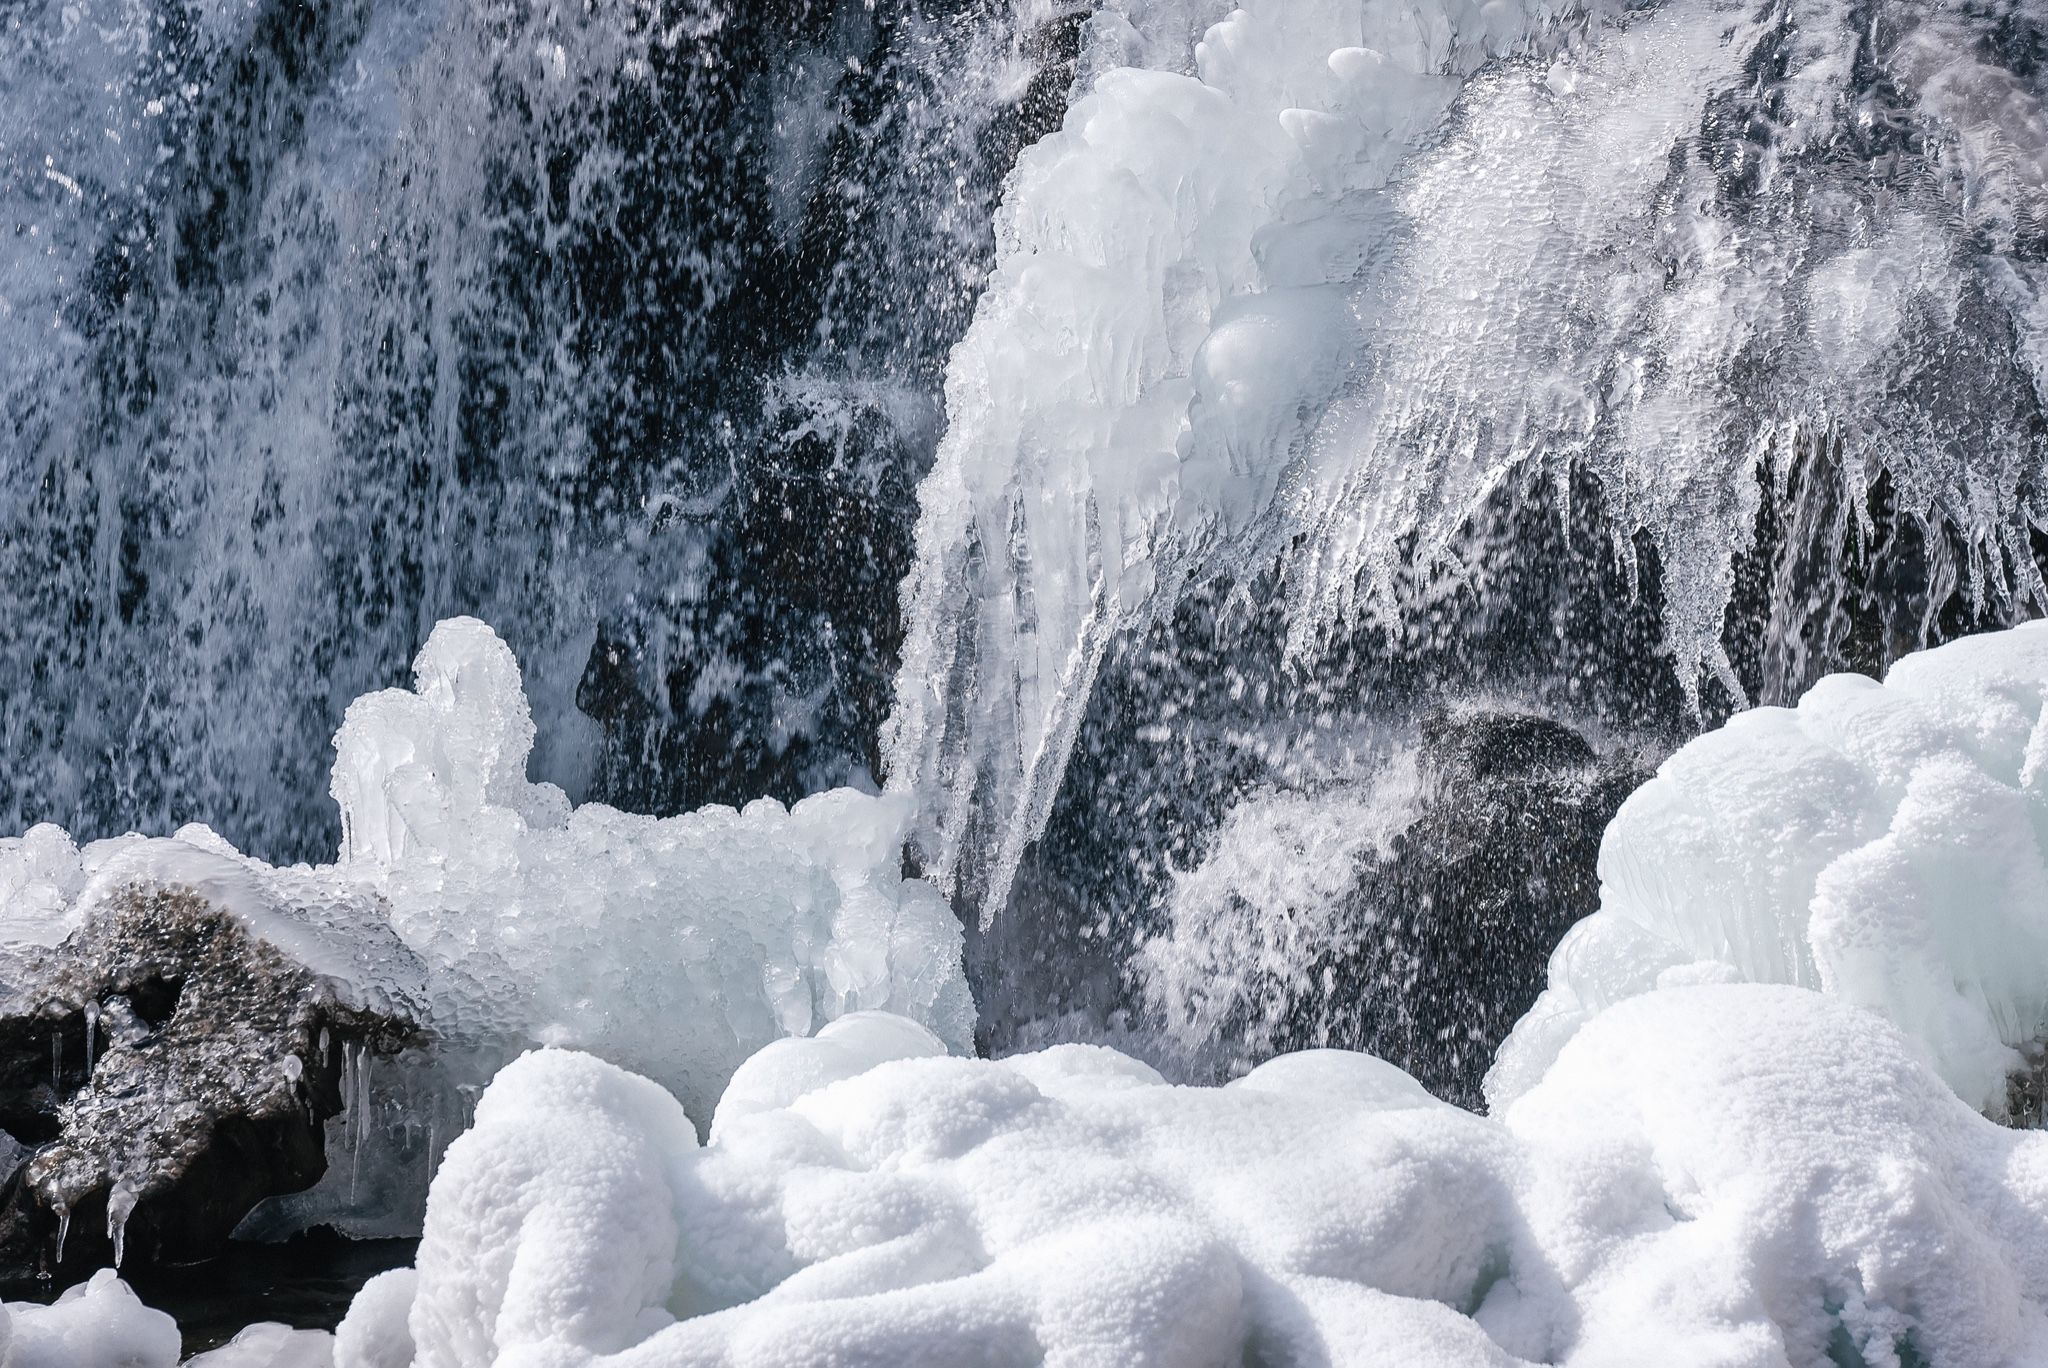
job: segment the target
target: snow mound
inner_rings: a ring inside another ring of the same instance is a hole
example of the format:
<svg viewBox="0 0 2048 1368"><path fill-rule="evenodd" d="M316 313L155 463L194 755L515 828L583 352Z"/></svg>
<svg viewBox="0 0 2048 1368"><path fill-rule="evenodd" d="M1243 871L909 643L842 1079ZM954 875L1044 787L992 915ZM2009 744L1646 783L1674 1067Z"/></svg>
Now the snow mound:
<svg viewBox="0 0 2048 1368"><path fill-rule="evenodd" d="M108 1268L63 1293L54 1304L10 1303L0 1307L0 1363L9 1368L80 1368L84 1365L117 1365L121 1368L173 1368L180 1358L180 1337L172 1317L144 1306L129 1287Z"/></svg>
<svg viewBox="0 0 2048 1368"><path fill-rule="evenodd" d="M1541 1077L1565 1040L1614 1003L1663 983L1731 979L1796 984L1825 991L1889 1018L1965 1101L1987 1112L2006 1109L2008 1075L2037 1058L2048 1020L2048 750L2048 622L1958 640L1900 661L1882 683L1846 674L1823 679L1793 708L1757 708L1683 747L1624 804L1602 841L1600 911L1571 930L1551 958L1549 987L1504 1045L1487 1081L1496 1107L1519 1096Z"/></svg>
<svg viewBox="0 0 2048 1368"><path fill-rule="evenodd" d="M1725 985L1655 990L1607 1012L1567 1045L1544 1080L1496 1120L1441 1104L1391 1064L1335 1050L1283 1056L1226 1088L1171 1087L1147 1066L1103 1047L1070 1045L1002 1061L939 1057L916 1025L868 1015L765 1052L738 1075L705 1148L680 1107L647 1082L582 1054L548 1050L517 1060L493 1084L435 1184L416 1273L367 1288L338 1343L337 1368L419 1365L955 1365L1507 1365L2020 1364L2048 1355L2048 1133L2008 1131L1976 1115L1927 1070L1910 1042L1863 1010L1798 987Z"/></svg>

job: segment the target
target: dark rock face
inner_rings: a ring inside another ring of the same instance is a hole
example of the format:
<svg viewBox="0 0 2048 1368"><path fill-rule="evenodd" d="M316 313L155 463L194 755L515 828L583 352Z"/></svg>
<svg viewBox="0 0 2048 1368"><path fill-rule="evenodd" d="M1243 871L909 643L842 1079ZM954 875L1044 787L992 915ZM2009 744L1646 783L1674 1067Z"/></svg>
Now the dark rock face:
<svg viewBox="0 0 2048 1368"><path fill-rule="evenodd" d="M345 1047L393 1054L416 1040L418 1029L406 1011L357 1005L358 994L296 960L229 908L181 885L137 881L99 898L82 927L60 946L8 967L5 977L18 985L0 999L0 1126L25 1148L0 1187L0 1276L82 1272L114 1260L127 1265L196 1261L219 1251L241 1218L263 1197L309 1187L325 1171L324 1122L343 1111L342 1070ZM379 951L408 957L395 941Z"/></svg>
<svg viewBox="0 0 2048 1368"><path fill-rule="evenodd" d="M1480 1081L1498 1045L1543 988L1549 954L1571 924L1599 909L1598 852L1604 829L1628 794L1650 776L1630 754L1602 760L1583 736L1559 722L1528 715L1478 712L1434 717L1424 722L1421 766L1426 806L1413 824L1395 839L1390 857L1367 863L1344 910L1353 935L1327 952L1314 977L1332 989L1298 1005L1288 1018L1290 1045L1325 1044L1368 1051L1402 1065L1439 1095L1464 1105L1480 1106Z"/></svg>
<svg viewBox="0 0 2048 1368"><path fill-rule="evenodd" d="M1411 743L1397 746L1365 779L1254 789L1229 813L1200 864L1176 876L1157 916L1160 930L1141 939L1124 1012L1150 1023L1137 1034L1155 1033L1165 1067L1198 1078L1230 1075L1284 1052L1320 1046L1366 1051L1401 1066L1441 1097L1470 1107L1482 1105L1481 1082L1499 1044L1544 986L1550 953L1569 926L1599 908L1598 856L1603 831L1628 794L1649 776L1641 758L1627 747L1601 746L1562 722L1530 714L1471 708L1428 715Z"/></svg>

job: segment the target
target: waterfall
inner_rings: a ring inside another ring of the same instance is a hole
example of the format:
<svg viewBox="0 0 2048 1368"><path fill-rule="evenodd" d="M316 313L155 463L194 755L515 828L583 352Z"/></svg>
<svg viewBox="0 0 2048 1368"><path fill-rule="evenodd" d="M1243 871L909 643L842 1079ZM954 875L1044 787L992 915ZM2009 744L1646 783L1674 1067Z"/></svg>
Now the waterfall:
<svg viewBox="0 0 2048 1368"><path fill-rule="evenodd" d="M907 561L913 488L937 440L939 370L980 284L995 197L1014 153L1058 116L1078 52L1076 7L1047 0L503 3L492 0L33 0L0 31L0 198L15 237L0 277L0 576L16 589L0 638L0 827L54 819L87 836L204 818L248 850L297 859L333 851L329 739L349 699L397 680L434 621L457 612L485 615L518 647L542 722L537 772L576 793L668 810L773 791L788 799L868 772L896 642L892 588Z"/></svg>

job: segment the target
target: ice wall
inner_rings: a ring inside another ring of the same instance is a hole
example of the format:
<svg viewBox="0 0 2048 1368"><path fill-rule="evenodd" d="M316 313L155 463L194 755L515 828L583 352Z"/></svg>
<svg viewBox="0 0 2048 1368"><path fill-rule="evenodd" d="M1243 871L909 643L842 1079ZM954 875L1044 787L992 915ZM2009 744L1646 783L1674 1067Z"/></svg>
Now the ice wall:
<svg viewBox="0 0 2048 1368"><path fill-rule="evenodd" d="M2043 602L2030 536L2043 466L2038 239L2045 208L2029 43L1980 18L1896 3L1878 19L1846 7L1674 3L1646 8L1322 1L1247 5L1207 32L1193 73L1113 72L1017 167L1001 213L998 269L948 373L948 433L921 492L918 563L907 584L908 641L885 745L893 785L931 796L922 829L927 861L991 913L1002 906L1023 849L1042 829L1108 643L1169 611L1191 576L1276 572L1290 654L1310 664L1363 624L1401 612L1417 578L1486 582L1460 532L1489 499L1578 471L1595 474L1624 557L1639 529L1657 555L1665 645L1688 689L1709 675L1742 700L1722 639L1738 567L1759 514L1760 482L1824 454L1859 492L1883 471L1911 516L1961 528L1962 550L1935 545L1921 574L1975 602ZM1841 567L1821 565L1783 593L1811 597Z"/></svg>

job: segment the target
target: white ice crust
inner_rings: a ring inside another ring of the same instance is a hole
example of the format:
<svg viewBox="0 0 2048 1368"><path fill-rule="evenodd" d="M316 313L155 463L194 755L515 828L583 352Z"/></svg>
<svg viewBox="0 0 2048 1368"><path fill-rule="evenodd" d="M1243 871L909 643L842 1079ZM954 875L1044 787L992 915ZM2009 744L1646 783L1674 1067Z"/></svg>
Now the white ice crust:
<svg viewBox="0 0 2048 1368"><path fill-rule="evenodd" d="M1797 984L1822 990L1888 1017L1963 1100L1986 1111L2005 1107L2007 1077L2048 1032L2048 622L1964 639L1901 660L1881 683L1848 674L1822 680L1793 708L1757 708L1685 746L1625 803L1602 840L1600 911L1569 932L1551 959L1549 987L1503 1046L1487 1085L1496 1107L1534 1086L1570 1035L1614 1003L1667 982L1730 979Z"/></svg>

